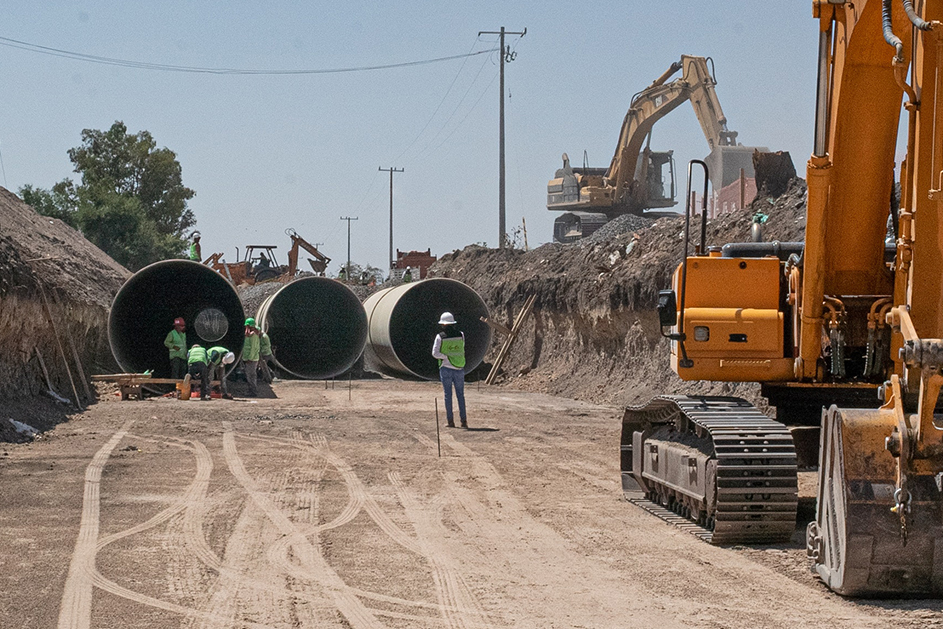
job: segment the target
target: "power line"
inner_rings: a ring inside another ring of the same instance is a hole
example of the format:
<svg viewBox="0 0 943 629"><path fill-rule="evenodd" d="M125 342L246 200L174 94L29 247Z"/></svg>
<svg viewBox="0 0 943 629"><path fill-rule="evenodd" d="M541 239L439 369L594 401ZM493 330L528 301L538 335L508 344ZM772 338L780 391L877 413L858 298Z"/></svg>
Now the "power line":
<svg viewBox="0 0 943 629"><path fill-rule="evenodd" d="M466 58L493 52L491 49L456 55L414 61L386 64L340 68L286 70L280 69L254 70L248 69L183 66L129 60L92 55L48 47L3 37L0 37L0 45L52 56L93 63L140 69L174 72L226 75L309 75L383 70L421 65Z"/></svg>
<svg viewBox="0 0 943 629"><path fill-rule="evenodd" d="M393 160L397 161L412 148L429 126L441 108L463 70L467 61L467 56L456 73L456 74L438 105L433 112L429 119L422 128L410 144ZM476 46L478 42L476 37L469 50L470 51Z"/></svg>

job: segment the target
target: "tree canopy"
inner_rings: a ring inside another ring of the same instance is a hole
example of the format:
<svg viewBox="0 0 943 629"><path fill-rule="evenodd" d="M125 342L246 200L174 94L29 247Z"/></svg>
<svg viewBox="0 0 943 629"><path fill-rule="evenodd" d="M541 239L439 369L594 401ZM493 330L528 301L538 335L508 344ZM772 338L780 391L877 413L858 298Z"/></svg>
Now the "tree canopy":
<svg viewBox="0 0 943 629"><path fill-rule="evenodd" d="M187 231L197 223L194 214L186 204L196 193L182 184L182 170L174 152L167 148L158 148L152 135L145 130L131 135L123 122L117 121L106 131L83 129L82 144L67 151L75 172L82 176L79 185L67 178L57 183L49 190L26 185L19 189L20 197L40 213L60 219L79 230L91 241L117 261L133 271L153 262L181 256L185 250Z"/></svg>

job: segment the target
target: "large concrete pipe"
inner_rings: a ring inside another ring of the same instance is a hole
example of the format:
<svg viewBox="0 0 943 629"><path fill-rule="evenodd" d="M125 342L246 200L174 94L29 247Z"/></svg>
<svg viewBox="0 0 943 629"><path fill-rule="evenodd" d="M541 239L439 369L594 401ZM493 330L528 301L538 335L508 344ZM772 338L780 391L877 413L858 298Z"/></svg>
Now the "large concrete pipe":
<svg viewBox="0 0 943 629"><path fill-rule="evenodd" d="M113 355L121 368L127 372L141 372L151 369L155 377L170 377L168 350L163 344L165 337L172 328L174 319L180 316L186 320L187 345L198 343L207 347L219 345L232 350L238 355L241 351L244 337L244 312L241 301L230 283L212 269L199 263L185 260L167 260L149 265L129 278L118 292L112 304L108 327L109 339Z"/></svg>
<svg viewBox="0 0 943 629"><path fill-rule="evenodd" d="M340 282L322 277L306 277L292 281L267 298L260 307L256 318L258 323L271 339L276 363L285 371L302 379L325 379L341 374L353 366L363 352L367 337L367 319L363 306L353 291Z"/></svg>
<svg viewBox="0 0 943 629"><path fill-rule="evenodd" d="M459 281L443 278L433 278L414 283L403 284L374 293L363 303L367 313L369 334L365 357L367 368L391 375L410 375L429 380L438 379L438 364L431 354L434 338L440 329L438 322L440 315L447 311L452 313L466 337L466 374L476 368L482 361L491 343L491 328L479 319L489 315L487 307L479 295L472 289Z"/></svg>

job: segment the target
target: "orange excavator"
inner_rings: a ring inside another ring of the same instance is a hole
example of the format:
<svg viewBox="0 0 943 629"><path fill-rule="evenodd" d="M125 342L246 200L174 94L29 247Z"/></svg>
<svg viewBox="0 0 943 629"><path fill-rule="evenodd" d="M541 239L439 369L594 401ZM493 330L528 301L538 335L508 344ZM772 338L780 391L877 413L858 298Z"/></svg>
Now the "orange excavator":
<svg viewBox="0 0 943 629"><path fill-rule="evenodd" d="M807 550L815 573L836 593L853 596L943 595L943 414L938 403L943 377L943 85L938 77L943 67L943 3L906 0L813 0L813 11L820 37L814 148L807 167L808 201L804 243L748 243L709 248L702 217L699 246L678 267L671 290L660 294L659 318L671 345L671 366L682 379L762 383L762 392L777 411L777 422L739 398L666 395L625 411L622 436L622 479L627 498L654 513L680 523L712 543L776 542L790 539L796 525L798 442L785 424L805 423L819 426L817 513L807 529ZM900 210L891 206L901 110L906 111L906 155L899 170ZM685 231L691 230L690 205Z"/></svg>
<svg viewBox="0 0 943 629"><path fill-rule="evenodd" d="M273 245L248 245L245 250L245 258L235 263L227 263L222 259L223 253L215 253L203 262L224 276L234 285L249 284L272 281L288 282L295 278L298 272L298 260L301 249L315 257L307 259L314 273L324 273L331 259L323 254L313 245L298 235L294 229L288 228L286 232L292 243L288 253L288 265L279 265L275 259L274 251L277 247Z"/></svg>

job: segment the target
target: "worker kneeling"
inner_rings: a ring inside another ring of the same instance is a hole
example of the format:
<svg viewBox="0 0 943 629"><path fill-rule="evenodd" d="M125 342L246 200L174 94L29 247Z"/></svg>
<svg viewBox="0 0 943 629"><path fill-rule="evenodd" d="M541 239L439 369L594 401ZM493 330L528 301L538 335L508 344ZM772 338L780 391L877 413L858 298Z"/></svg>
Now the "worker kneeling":
<svg viewBox="0 0 943 629"><path fill-rule="evenodd" d="M232 399L231 393L229 395L226 377L226 367L235 361L235 357L234 353L221 346L210 347L207 353L208 361L207 378L209 382L219 379L220 385L220 393L224 399Z"/></svg>
<svg viewBox="0 0 943 629"><path fill-rule="evenodd" d="M200 400L209 400L208 356L207 350L198 344L194 344L190 349L187 356L188 366L188 374L190 378L200 378Z"/></svg>

